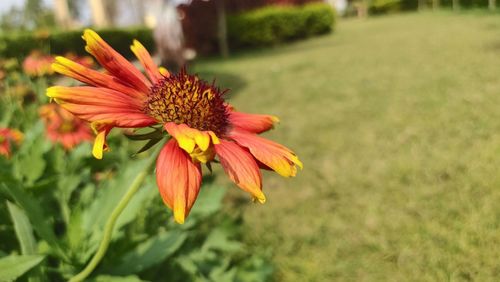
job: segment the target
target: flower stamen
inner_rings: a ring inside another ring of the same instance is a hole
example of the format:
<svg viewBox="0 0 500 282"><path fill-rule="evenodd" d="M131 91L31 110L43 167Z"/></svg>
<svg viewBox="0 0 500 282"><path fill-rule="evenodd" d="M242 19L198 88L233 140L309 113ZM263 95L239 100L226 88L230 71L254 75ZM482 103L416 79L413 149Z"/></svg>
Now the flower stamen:
<svg viewBox="0 0 500 282"><path fill-rule="evenodd" d="M146 103L145 113L154 118L160 123L173 122L177 124L185 124L192 128L202 131L211 131L220 136L225 134L229 123L227 110L224 105L223 92L195 76L187 74L183 69L179 74L164 78L152 87Z"/></svg>

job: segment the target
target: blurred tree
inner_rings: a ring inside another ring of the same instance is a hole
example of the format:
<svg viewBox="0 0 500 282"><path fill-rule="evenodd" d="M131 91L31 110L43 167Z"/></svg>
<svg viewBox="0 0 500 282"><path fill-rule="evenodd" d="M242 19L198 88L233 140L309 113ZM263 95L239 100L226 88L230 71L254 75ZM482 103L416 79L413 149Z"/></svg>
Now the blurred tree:
<svg viewBox="0 0 500 282"><path fill-rule="evenodd" d="M142 24L145 24L146 22L145 18L146 14L145 10L144 1L142 0L130 0L131 2L131 6L135 8L137 17L139 22Z"/></svg>
<svg viewBox="0 0 500 282"><path fill-rule="evenodd" d="M101 0L104 4L104 9L106 18L108 19L108 24L113 26L114 25L116 24L117 19L119 10L118 7L118 2L120 1L114 0Z"/></svg>
<svg viewBox="0 0 500 282"><path fill-rule="evenodd" d="M93 24L98 27L105 27L109 25L109 22L106 13L106 9L104 5L104 1L100 0L89 0L89 4L91 8L91 9Z"/></svg>
<svg viewBox="0 0 500 282"><path fill-rule="evenodd" d="M496 8L496 0L489 0L488 2L488 6L490 10L495 10Z"/></svg>
<svg viewBox="0 0 500 282"><path fill-rule="evenodd" d="M459 0L452 0L452 9L456 11L460 9L460 4Z"/></svg>
<svg viewBox="0 0 500 282"><path fill-rule="evenodd" d="M426 9L427 4L426 1L427 0L418 0L418 10L422 11L422 10Z"/></svg>
<svg viewBox="0 0 500 282"><path fill-rule="evenodd" d="M54 12L56 21L59 27L66 29L70 28L74 25L73 22L67 0L54 0Z"/></svg>
<svg viewBox="0 0 500 282"><path fill-rule="evenodd" d="M14 7L11 8L8 13L2 15L0 22L0 26L5 30L19 29L23 30L27 29L30 30L42 28L49 28L55 26L55 21L53 12L49 9L43 6L43 0L26 0L26 1L22 9Z"/></svg>
<svg viewBox="0 0 500 282"><path fill-rule="evenodd" d="M217 18L217 32L218 42L220 53L226 59L229 55L229 51L227 35L227 27L226 12L225 1L223 0L215 0L216 4Z"/></svg>
<svg viewBox="0 0 500 282"><path fill-rule="evenodd" d="M438 10L440 6L440 0L433 0L432 3L433 10Z"/></svg>
<svg viewBox="0 0 500 282"><path fill-rule="evenodd" d="M0 17L0 26L1 30L7 31L15 29L23 29L25 28L24 23L24 13L22 8L12 7L8 10L8 11Z"/></svg>
<svg viewBox="0 0 500 282"><path fill-rule="evenodd" d="M174 0L162 0L161 4L160 16L158 17L158 21L153 34L161 60L161 65L165 67L170 71L176 72L180 70L180 68L184 66L186 62L183 52L185 47L184 35L178 11Z"/></svg>

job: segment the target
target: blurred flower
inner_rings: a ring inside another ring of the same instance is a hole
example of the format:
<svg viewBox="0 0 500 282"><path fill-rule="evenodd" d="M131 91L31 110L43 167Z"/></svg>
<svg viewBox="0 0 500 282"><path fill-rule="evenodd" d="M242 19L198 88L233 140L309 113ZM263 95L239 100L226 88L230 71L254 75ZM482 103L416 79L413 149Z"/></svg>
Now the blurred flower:
<svg viewBox="0 0 500 282"><path fill-rule="evenodd" d="M175 221L183 223L197 197L202 180L201 163L206 164L210 169L210 164L216 157L229 177L242 189L250 193L256 201L264 203L266 199L262 191L262 178L259 167L273 170L285 177L296 176L297 166L302 167L301 162L291 150L279 144L256 135L268 130L279 120L275 116L240 113L224 102L224 92L193 75L189 75L184 70L174 75L163 68L159 69L141 43L134 41L131 48L146 71L147 77L113 49L92 30L85 30L83 37L87 44L86 48L107 71L103 73L88 68L62 57L57 57L53 67L55 71L90 85L82 87L68 87L56 86L48 89L47 94L66 109L81 118L90 122L97 134L93 150L94 157L100 159L107 148L106 137L113 127L129 128L145 127L160 124L173 138L168 141L159 154L156 166L156 176L161 196L165 204L174 211Z"/></svg>
<svg viewBox="0 0 500 282"><path fill-rule="evenodd" d="M73 148L77 145L85 141L89 141L93 139L93 135L87 123L84 121L76 117L71 113L56 104L48 104L41 107L39 111L40 116L45 124L47 137L54 143L60 143L65 149L69 150Z"/></svg>
<svg viewBox="0 0 500 282"><path fill-rule="evenodd" d="M19 131L14 129L4 128L0 128L0 155L3 155L10 159L11 153L11 148L12 144L14 144L19 145L21 142L23 138L23 134Z"/></svg>
<svg viewBox="0 0 500 282"><path fill-rule="evenodd" d="M54 57L48 55L44 55L38 51L33 51L30 55L25 58L22 64L23 70L27 75L34 76L43 76L52 74L53 72L51 65L54 61Z"/></svg>
<svg viewBox="0 0 500 282"><path fill-rule="evenodd" d="M88 68L91 68L94 64L94 60L89 56L79 56L74 53L70 52L69 52L65 54L64 57L72 61L84 66Z"/></svg>

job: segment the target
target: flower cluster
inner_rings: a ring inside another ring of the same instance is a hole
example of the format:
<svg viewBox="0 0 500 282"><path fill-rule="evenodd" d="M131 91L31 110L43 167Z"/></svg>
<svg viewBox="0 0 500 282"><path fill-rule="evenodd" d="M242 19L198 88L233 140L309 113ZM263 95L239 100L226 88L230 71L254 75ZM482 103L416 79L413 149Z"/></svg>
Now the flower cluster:
<svg viewBox="0 0 500 282"><path fill-rule="evenodd" d="M4 128L0 128L0 155L2 155L8 158L10 158L11 154L11 146L14 144L19 145L21 142L23 138L23 134L19 131L14 129Z"/></svg>
<svg viewBox="0 0 500 282"><path fill-rule="evenodd" d="M209 166L211 162L219 162L230 179L259 202L263 203L267 200L262 190L262 177L260 168L273 170L285 177L295 176L298 168L303 166L291 149L257 135L271 129L278 119L270 115L250 114L238 112L224 100L224 91L184 71L177 74L170 74L166 69L158 67L141 43L134 41L131 49L145 70L145 75L107 44L98 34L91 30L85 30L82 37L86 42L86 49L105 68L105 72L96 71L63 57L57 57L53 66L54 71L81 81L88 85L72 87L55 86L48 89L46 93L64 108L78 117L89 122L97 134L93 149L94 156L100 160L107 149L106 137L113 128L139 128L160 125L165 132L172 137L163 147L158 157L156 165L156 178L160 193L165 204L173 210L175 220L179 223L183 223L194 203L199 191L202 179L201 163Z"/></svg>
<svg viewBox="0 0 500 282"><path fill-rule="evenodd" d="M54 72L51 66L55 61L54 56L46 55L39 51L35 50L30 53L23 61L22 66L24 73L30 76L35 77L39 77L43 76L52 75ZM70 52L65 54L65 57L77 63L86 67L92 67L94 63L93 59L89 56L78 56L75 54Z"/></svg>
<svg viewBox="0 0 500 282"><path fill-rule="evenodd" d="M54 61L54 57L49 55L45 55L38 51L33 51L23 60L22 67L25 74L35 77L49 75L53 73L51 65Z"/></svg>
<svg viewBox="0 0 500 282"><path fill-rule="evenodd" d="M85 141L93 140L93 135L87 123L84 121L78 118L63 108L55 104L48 104L41 107L39 111L40 116L44 123L46 128L46 134L49 140L55 143L60 143L65 149L69 150L73 148L77 145Z"/></svg>

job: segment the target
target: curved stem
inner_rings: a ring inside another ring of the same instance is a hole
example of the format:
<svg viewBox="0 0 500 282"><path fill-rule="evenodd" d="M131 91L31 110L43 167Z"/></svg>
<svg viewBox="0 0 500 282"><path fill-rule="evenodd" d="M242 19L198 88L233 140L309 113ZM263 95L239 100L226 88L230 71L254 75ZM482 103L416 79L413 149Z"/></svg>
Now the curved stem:
<svg viewBox="0 0 500 282"><path fill-rule="evenodd" d="M77 282L82 281L90 275L97 266L104 256L111 241L112 235L117 219L128 204L134 195L139 189L149 171L154 165L159 149L157 149L153 155L149 159L147 164L143 170L137 175L125 194L120 200L118 204L114 209L109 217L105 226L103 238L96 253L86 267L79 273L71 278L68 282ZM160 149L163 146L159 146Z"/></svg>

